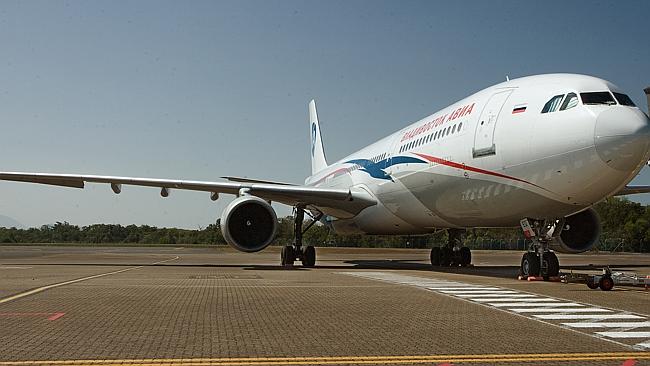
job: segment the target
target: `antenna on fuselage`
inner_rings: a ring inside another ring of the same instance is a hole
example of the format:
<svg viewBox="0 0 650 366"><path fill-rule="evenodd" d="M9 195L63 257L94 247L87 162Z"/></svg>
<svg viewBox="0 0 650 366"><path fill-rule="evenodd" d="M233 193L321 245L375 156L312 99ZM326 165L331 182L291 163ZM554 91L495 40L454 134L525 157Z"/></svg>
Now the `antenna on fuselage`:
<svg viewBox="0 0 650 366"><path fill-rule="evenodd" d="M509 76L507 74L506 76L506 82L510 81L509 80Z"/></svg>
<svg viewBox="0 0 650 366"><path fill-rule="evenodd" d="M646 95L648 107L648 114L650 117L650 87L646 87L644 90L644 91Z"/></svg>

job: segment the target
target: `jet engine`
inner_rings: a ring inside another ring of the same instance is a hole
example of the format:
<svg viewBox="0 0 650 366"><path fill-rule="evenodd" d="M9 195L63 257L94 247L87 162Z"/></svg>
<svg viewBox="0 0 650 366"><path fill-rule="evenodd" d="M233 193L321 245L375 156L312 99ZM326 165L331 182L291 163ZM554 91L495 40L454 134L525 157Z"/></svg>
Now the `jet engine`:
<svg viewBox="0 0 650 366"><path fill-rule="evenodd" d="M227 243L236 249L245 252L257 252L267 247L274 239L278 226L276 213L268 202L260 198L253 196L241 196L232 201L224 210L220 221L220 225L223 236Z"/></svg>
<svg viewBox="0 0 650 366"><path fill-rule="evenodd" d="M550 244L551 248L561 253L580 253L590 250L598 241L601 231L600 219L598 215L591 207L590 209L565 217L564 222L564 226L559 234L554 236Z"/></svg>

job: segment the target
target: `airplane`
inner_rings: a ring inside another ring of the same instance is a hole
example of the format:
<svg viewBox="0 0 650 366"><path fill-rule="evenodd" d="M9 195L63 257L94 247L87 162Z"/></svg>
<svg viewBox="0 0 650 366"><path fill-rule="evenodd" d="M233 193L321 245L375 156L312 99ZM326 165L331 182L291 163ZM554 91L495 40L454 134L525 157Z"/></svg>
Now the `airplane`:
<svg viewBox="0 0 650 366"><path fill-rule="evenodd" d="M559 262L555 252L578 253L590 250L598 241L601 229L600 220L592 206L611 196L650 192L650 186L627 186L650 159L650 119L614 84L596 77L574 74L544 74L512 79L479 91L380 140L332 164L327 163L315 101L309 103L311 175L301 184L233 177L217 182L87 175L11 172L0 172L0 180L26 182L80 188L87 183L108 183L114 193L119 194L124 185L157 187L164 198L174 189L208 192L214 201L222 194L236 195L223 211L219 224L226 242L236 249L245 252L258 252L273 243L278 223L271 201L293 206L295 210L293 243L282 246L281 265L290 266L300 259L304 267L313 267L317 261L314 245L303 245L303 233L318 221L340 233L415 235L447 230L449 239L442 247L434 246L429 254L432 266L468 266L471 262L471 250L461 244L463 232L470 228L521 227L530 244L521 261L520 272L525 276L556 276L559 272ZM650 102L650 88L645 91Z"/></svg>

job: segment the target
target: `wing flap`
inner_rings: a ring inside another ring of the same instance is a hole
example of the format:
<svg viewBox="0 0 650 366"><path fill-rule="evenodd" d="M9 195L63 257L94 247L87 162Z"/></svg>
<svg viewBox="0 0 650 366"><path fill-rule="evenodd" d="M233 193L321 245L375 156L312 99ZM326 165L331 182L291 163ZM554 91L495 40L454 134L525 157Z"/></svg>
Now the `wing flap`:
<svg viewBox="0 0 650 366"><path fill-rule="evenodd" d="M296 184L275 181L256 179L242 177L230 176L224 176L220 178L222 178L232 182L249 183L260 183L271 184L280 185L291 186L295 186Z"/></svg>

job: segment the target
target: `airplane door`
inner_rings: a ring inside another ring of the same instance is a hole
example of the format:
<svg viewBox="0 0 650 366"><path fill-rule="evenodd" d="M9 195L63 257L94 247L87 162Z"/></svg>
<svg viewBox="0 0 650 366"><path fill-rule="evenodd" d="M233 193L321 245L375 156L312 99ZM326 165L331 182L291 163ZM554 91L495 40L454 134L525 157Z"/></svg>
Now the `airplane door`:
<svg viewBox="0 0 650 366"><path fill-rule="evenodd" d="M496 147L494 141L494 132L499 115L504 104L511 93L512 89L497 92L491 96L483 110L478 120L475 132L474 146L472 152L474 158L493 155L496 154Z"/></svg>

